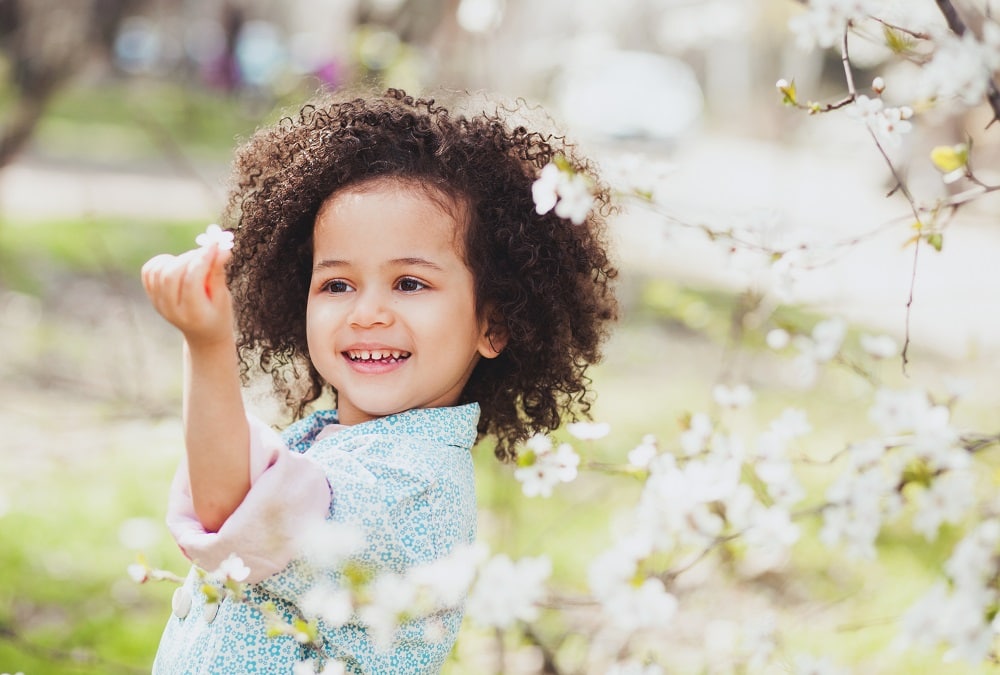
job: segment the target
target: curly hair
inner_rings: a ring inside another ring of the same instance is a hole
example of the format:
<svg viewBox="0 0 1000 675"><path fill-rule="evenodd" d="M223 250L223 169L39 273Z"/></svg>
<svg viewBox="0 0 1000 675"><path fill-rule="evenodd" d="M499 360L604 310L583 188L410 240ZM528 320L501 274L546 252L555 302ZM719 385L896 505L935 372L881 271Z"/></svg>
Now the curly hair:
<svg viewBox="0 0 1000 675"><path fill-rule="evenodd" d="M298 114L257 132L236 152L224 222L236 232L234 256L228 272L235 303L242 376L257 366L272 377L274 389L297 416L327 391L336 395L310 363L306 338L306 307L311 276L313 225L321 205L334 192L378 178L396 178L422 185L462 205L468 219L463 254L473 276L478 313L488 312L489 335L505 337L506 344L497 358L479 360L458 401L480 403L479 434L496 437L495 455L503 461L516 457L516 445L533 434L557 429L567 415L575 419L588 414L591 405L587 367L601 358L600 346L618 312L611 281L618 275L607 254L605 223L612 211L609 192L588 160L580 158L564 137L542 134L505 122L519 110L498 107L494 113L454 114L431 99L416 99L392 88L378 97L337 99L328 94L304 106ZM557 159L592 181L597 204L583 224L575 225L551 213L537 214L531 188L542 167ZM303 386L300 369L308 371Z"/></svg>

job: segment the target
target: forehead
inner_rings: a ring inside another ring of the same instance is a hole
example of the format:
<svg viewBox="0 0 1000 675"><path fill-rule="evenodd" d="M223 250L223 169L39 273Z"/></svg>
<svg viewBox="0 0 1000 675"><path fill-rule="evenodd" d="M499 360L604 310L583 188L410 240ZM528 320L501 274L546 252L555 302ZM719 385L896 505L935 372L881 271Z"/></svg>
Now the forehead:
<svg viewBox="0 0 1000 675"><path fill-rule="evenodd" d="M339 248L350 246L376 246L380 251L422 244L422 248L445 245L460 254L464 249L463 241L468 217L464 201L454 198L436 187L422 181L393 178L376 178L337 190L325 199L318 211L314 225L314 248L317 253L326 246L333 245Z"/></svg>

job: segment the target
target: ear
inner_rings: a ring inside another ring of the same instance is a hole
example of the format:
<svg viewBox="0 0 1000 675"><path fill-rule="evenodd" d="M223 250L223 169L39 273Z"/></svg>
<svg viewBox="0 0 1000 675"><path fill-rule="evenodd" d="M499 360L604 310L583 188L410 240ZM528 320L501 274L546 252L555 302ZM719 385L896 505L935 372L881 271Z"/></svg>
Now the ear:
<svg viewBox="0 0 1000 675"><path fill-rule="evenodd" d="M498 357L508 343L509 334L505 326L493 310L484 311L484 317L480 323L480 337L477 344L477 351L484 358L490 359Z"/></svg>

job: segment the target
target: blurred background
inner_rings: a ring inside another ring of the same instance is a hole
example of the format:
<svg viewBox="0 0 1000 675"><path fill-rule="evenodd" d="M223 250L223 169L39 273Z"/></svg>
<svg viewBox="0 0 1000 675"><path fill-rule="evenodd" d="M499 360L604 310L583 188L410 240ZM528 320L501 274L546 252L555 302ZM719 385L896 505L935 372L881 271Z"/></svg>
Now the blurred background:
<svg viewBox="0 0 1000 675"><path fill-rule="evenodd" d="M323 86L395 86L414 94L468 90L538 104L615 178L625 174L655 196L656 208L631 204L611 223L622 273L623 320L596 375L599 416L619 433L593 449L593 459L619 461L647 432L676 437L679 416L709 406L711 387L718 382L748 382L770 413L791 402L806 407L828 448L865 426L865 388L849 373L827 375L814 390L788 362L763 348L763 334L773 325L807 328L821 316L840 315L858 332L888 333L901 344L909 324L911 363L904 375L898 360L876 365L885 381L938 384L963 375L972 382L961 421L994 430L1000 333L998 202L991 194L967 207L950 223L941 253L923 249L916 276L907 204L889 192L892 176L863 126L843 115L812 116L781 106L774 81L793 77L803 99L834 101L846 93L839 52L798 49L787 23L802 8L791 0L334 0L0 0L0 671L35 673L148 673L173 588L135 585L124 572L140 553L153 565L183 572L184 564L162 525L167 485L181 453L179 340L146 305L137 277L141 264L155 253L184 251L220 211L231 150L259 126L276 120ZM483 538L514 555L553 554L558 576L571 586L583 584L586 556L606 544L611 530L603 486L588 479L545 504L522 499L507 467L496 466L486 451L478 455ZM893 153L915 194L928 202L949 193L926 157L931 147L975 138L978 176L999 183L996 130L985 130L990 110L919 110L914 132ZM722 592L734 611L756 612L763 598L791 590L743 578L689 604L704 611L676 634L678 654L697 651L699 632ZM876 41L857 40L852 51L859 91L877 74L887 80L886 100L912 101L915 69L892 60ZM796 563L826 579L815 602L826 607L890 577L872 568L844 571L831 580L822 553L807 550ZM897 616L904 607L891 597L802 626L804 600L783 617L817 644L831 625ZM874 672L896 672L863 641L847 634L837 648ZM902 587L918 588L947 550L905 562ZM496 664L459 648L451 672L490 672ZM515 645L506 672L537 672L538 654ZM795 269L775 269L771 252L805 246L810 252ZM610 503L627 504L635 487L624 483Z"/></svg>

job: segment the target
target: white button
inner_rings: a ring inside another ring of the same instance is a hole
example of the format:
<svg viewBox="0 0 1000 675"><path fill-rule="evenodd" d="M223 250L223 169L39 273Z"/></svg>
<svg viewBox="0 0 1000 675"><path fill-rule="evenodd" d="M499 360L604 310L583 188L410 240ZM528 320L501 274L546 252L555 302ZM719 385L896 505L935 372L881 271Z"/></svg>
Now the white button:
<svg viewBox="0 0 1000 675"><path fill-rule="evenodd" d="M203 612L203 617L206 622L211 623L215 619L219 609L219 602L210 602L205 605Z"/></svg>
<svg viewBox="0 0 1000 675"><path fill-rule="evenodd" d="M175 616L183 620L190 612L192 601L191 595L186 588L180 587L175 590L172 599L172 610Z"/></svg>

